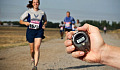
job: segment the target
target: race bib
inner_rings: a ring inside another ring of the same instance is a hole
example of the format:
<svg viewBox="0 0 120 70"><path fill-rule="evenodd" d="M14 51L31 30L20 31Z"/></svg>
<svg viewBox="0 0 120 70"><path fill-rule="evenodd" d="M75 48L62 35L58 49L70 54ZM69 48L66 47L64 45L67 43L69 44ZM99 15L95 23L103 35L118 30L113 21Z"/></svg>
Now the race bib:
<svg viewBox="0 0 120 70"><path fill-rule="evenodd" d="M70 26L69 22L66 22L66 27L70 27Z"/></svg>
<svg viewBox="0 0 120 70"><path fill-rule="evenodd" d="M29 27L29 29L39 29L39 21L31 21Z"/></svg>
<svg viewBox="0 0 120 70"><path fill-rule="evenodd" d="M63 30L63 27L61 27L60 30Z"/></svg>

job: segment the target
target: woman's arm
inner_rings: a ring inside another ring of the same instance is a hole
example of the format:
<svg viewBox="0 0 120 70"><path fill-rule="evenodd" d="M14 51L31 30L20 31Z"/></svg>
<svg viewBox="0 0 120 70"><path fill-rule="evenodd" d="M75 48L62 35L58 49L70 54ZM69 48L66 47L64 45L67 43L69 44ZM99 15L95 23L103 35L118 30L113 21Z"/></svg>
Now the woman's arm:
<svg viewBox="0 0 120 70"><path fill-rule="evenodd" d="M27 19L28 15L28 11L25 12L21 15L19 23L22 24L27 25L25 26L29 26L30 23L28 22L23 21L26 19Z"/></svg>
<svg viewBox="0 0 120 70"><path fill-rule="evenodd" d="M45 13L44 15L44 19L43 17L44 23L44 24L42 28L45 29L45 28L47 24L47 17Z"/></svg>
<svg viewBox="0 0 120 70"><path fill-rule="evenodd" d="M22 20L19 21L20 24L25 24L23 25L29 26L30 23L28 22L26 22Z"/></svg>

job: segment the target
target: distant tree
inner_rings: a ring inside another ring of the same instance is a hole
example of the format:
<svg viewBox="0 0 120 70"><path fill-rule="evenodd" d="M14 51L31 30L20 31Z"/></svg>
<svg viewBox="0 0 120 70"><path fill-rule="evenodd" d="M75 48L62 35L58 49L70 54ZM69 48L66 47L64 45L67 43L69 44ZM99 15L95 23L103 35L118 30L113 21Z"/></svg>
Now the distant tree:
<svg viewBox="0 0 120 70"><path fill-rule="evenodd" d="M54 23L50 21L48 21L47 24L47 26L45 27L50 28L58 28L59 27L59 23Z"/></svg>
<svg viewBox="0 0 120 70"><path fill-rule="evenodd" d="M0 20L0 25L2 25L2 22Z"/></svg>
<svg viewBox="0 0 120 70"><path fill-rule="evenodd" d="M101 28L99 29L103 29L104 26L106 26L108 30L110 27L109 21L103 20L101 22Z"/></svg>
<svg viewBox="0 0 120 70"><path fill-rule="evenodd" d="M120 22L118 22L117 29L120 29Z"/></svg>
<svg viewBox="0 0 120 70"><path fill-rule="evenodd" d="M117 24L114 20L112 23L112 29L117 29Z"/></svg>

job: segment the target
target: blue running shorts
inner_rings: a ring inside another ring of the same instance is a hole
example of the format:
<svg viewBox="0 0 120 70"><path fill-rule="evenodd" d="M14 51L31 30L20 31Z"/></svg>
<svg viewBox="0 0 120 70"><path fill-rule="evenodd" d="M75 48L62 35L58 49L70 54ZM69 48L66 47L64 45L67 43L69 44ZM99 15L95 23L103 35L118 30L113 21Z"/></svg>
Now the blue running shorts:
<svg viewBox="0 0 120 70"><path fill-rule="evenodd" d="M30 29L28 28L26 32L26 38L29 43L33 43L35 38L43 38L44 36L43 37L44 33L44 29Z"/></svg>

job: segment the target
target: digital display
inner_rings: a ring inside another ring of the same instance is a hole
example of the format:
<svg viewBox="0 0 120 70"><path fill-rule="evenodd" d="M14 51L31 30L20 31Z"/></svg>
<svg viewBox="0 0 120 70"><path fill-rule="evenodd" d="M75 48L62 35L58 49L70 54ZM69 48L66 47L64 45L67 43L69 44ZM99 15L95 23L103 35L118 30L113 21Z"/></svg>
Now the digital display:
<svg viewBox="0 0 120 70"><path fill-rule="evenodd" d="M77 34L75 37L75 42L78 44L83 43L86 39L84 35L82 34Z"/></svg>
<svg viewBox="0 0 120 70"><path fill-rule="evenodd" d="M78 38L77 43L82 43L80 42L85 41L85 37L83 37L79 39Z"/></svg>

